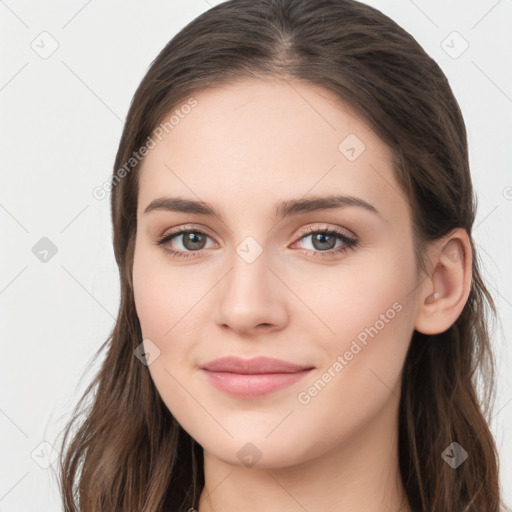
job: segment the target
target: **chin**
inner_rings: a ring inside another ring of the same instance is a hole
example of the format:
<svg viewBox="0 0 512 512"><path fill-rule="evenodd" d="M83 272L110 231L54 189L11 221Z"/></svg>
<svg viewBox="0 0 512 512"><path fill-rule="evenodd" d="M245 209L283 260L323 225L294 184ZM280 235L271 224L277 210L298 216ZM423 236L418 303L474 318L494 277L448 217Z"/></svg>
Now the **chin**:
<svg viewBox="0 0 512 512"><path fill-rule="evenodd" d="M247 429L239 432L230 431L234 438L225 437L220 443L219 438L213 439L196 439L206 452L227 464L241 467L265 469L289 467L303 462L308 458L305 450L303 435L296 438L287 431L283 431L283 435L272 434L268 437L269 430L265 428L265 432Z"/></svg>

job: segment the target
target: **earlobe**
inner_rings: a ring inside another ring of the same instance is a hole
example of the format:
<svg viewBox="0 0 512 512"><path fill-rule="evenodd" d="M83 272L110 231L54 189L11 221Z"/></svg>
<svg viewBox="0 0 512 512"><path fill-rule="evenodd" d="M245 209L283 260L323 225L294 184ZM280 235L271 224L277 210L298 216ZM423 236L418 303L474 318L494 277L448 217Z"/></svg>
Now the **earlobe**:
<svg viewBox="0 0 512 512"><path fill-rule="evenodd" d="M447 330L457 319L462 311L470 293L472 278L472 251L470 241L465 229L459 228L433 245L433 270L429 278L425 279L418 298L419 304L415 325L416 330L425 334L438 334Z"/></svg>

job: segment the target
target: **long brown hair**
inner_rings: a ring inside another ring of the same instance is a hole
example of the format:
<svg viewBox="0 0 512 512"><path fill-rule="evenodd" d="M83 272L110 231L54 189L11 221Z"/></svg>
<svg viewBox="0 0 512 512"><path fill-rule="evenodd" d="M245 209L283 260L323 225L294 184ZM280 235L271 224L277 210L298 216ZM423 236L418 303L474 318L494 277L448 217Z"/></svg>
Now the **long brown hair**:
<svg viewBox="0 0 512 512"><path fill-rule="evenodd" d="M156 57L133 97L119 146L110 185L114 251L120 275L121 299L115 327L96 355L105 350L103 364L76 407L62 441L59 476L65 510L89 512L178 511L197 506L204 483L202 449L178 424L159 396L147 368L133 354L143 338L135 308L131 274L137 221L139 150L150 142L155 130L174 109L200 91L243 78L268 77L297 80L324 87L353 108L394 151L396 177L412 209L417 261L422 266L423 249L455 228L464 227L470 238L473 251L473 278L469 298L457 321L445 332L435 335L413 334L404 367L399 412L399 459L402 481L413 512L498 512L501 502L496 447L488 425L494 393L494 364L491 351L489 319L496 314L494 303L483 282L471 232L477 209L470 174L464 119L444 73L412 36L378 10L352 0L229 0L205 12L182 29ZM470 454L466 461L455 470L443 460L442 453L455 441Z"/></svg>

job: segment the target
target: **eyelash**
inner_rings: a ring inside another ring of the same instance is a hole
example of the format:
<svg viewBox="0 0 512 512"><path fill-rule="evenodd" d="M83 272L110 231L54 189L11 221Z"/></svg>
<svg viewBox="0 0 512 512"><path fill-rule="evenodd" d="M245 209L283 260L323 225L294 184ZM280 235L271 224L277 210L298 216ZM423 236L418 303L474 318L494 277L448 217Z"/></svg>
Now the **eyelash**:
<svg viewBox="0 0 512 512"><path fill-rule="evenodd" d="M315 257L321 257L332 256L343 253L350 249L354 249L358 243L357 239L349 237L344 233L333 228L317 229L309 227L302 230L300 233L299 241L313 234L334 235L344 243L344 245L335 249L331 249L326 251L312 250L307 249L306 252ZM155 243L163 249L167 253L176 258L188 258L195 257L195 254L200 253L205 249L194 251L183 251L171 249L165 246L166 243L181 235L193 233L198 233L206 237L211 238L208 234L200 229L183 229L162 235Z"/></svg>

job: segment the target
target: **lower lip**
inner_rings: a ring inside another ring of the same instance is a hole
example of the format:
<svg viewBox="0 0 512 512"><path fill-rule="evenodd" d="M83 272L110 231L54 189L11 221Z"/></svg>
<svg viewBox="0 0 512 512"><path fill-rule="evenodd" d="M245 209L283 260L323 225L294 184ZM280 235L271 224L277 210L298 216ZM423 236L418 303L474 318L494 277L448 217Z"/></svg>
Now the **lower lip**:
<svg viewBox="0 0 512 512"><path fill-rule="evenodd" d="M257 397L266 395L293 384L299 381L312 371L312 369L290 373L245 374L241 374L226 372L215 372L202 369L202 372L205 373L211 384L218 389L231 395L242 397Z"/></svg>

